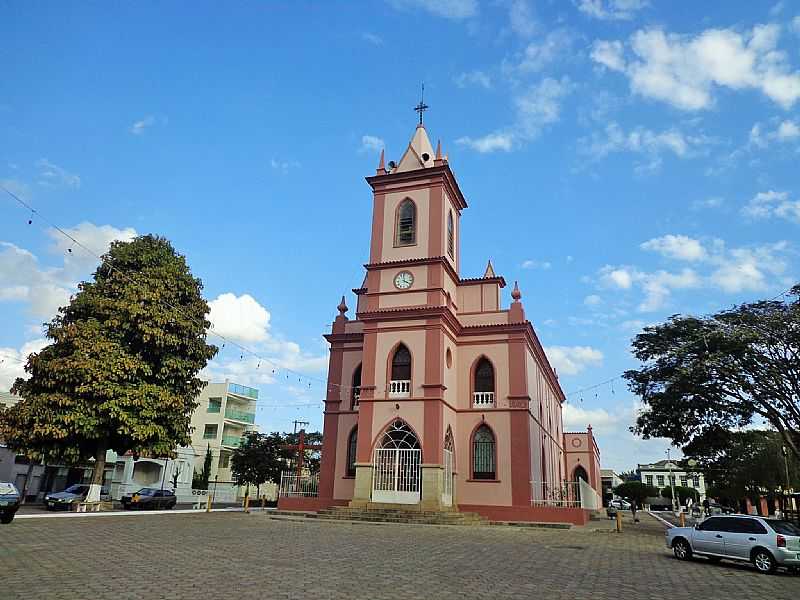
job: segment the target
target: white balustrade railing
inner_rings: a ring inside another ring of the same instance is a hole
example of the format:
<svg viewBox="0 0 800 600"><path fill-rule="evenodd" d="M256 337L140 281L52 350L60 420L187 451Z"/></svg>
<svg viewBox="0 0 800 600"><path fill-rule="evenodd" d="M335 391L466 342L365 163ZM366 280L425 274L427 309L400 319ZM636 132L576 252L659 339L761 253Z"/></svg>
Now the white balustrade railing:
<svg viewBox="0 0 800 600"><path fill-rule="evenodd" d="M283 497L317 497L319 486L319 475L315 474L298 476L295 472L282 472L278 496Z"/></svg>
<svg viewBox="0 0 800 600"><path fill-rule="evenodd" d="M495 396L494 392L473 392L473 408L494 407L495 403Z"/></svg>
<svg viewBox="0 0 800 600"><path fill-rule="evenodd" d="M532 482L532 491L531 502L532 506L547 506L577 508L581 508L581 502L579 482L563 482L559 485L548 482Z"/></svg>
<svg viewBox="0 0 800 600"><path fill-rule="evenodd" d="M411 389L411 380L390 380L389 393L390 397L409 397Z"/></svg>

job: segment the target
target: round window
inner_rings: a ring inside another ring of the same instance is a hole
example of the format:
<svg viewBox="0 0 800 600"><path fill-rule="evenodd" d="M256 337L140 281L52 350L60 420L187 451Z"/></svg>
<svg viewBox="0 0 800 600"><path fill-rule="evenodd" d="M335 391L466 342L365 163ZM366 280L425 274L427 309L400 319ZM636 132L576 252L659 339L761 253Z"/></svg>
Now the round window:
<svg viewBox="0 0 800 600"><path fill-rule="evenodd" d="M452 366L452 353L450 349L451 348L447 348L446 353L446 364L447 368L451 368Z"/></svg>

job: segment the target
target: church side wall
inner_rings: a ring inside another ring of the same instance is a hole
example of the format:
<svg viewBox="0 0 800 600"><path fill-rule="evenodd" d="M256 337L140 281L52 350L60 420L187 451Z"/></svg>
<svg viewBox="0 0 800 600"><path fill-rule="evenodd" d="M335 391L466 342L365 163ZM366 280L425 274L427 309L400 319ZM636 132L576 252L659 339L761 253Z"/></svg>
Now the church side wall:
<svg viewBox="0 0 800 600"><path fill-rule="evenodd" d="M343 499L350 500L353 496L354 490L355 478L347 476L347 456L349 436L353 428L358 423L358 417L357 413L339 414L338 433L336 447L336 461L333 498L338 499Z"/></svg>

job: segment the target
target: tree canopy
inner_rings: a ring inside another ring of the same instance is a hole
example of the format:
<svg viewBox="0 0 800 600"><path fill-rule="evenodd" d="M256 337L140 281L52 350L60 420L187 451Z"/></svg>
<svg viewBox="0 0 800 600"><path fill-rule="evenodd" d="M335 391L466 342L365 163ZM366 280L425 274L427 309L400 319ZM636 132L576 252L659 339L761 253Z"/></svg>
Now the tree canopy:
<svg viewBox="0 0 800 600"><path fill-rule="evenodd" d="M642 506L646 498L653 497L659 496L659 490L653 486L649 486L639 481L627 481L614 488L614 493L623 498L633 501L635 500L638 506Z"/></svg>
<svg viewBox="0 0 800 600"><path fill-rule="evenodd" d="M800 299L800 284L792 289L790 301L774 300L743 304L707 317L674 315L666 323L648 327L633 340L633 354L642 363L640 368L624 373L630 389L642 399L643 407L632 430L645 438L656 437L669 438L675 445L684 446L717 430L735 430L753 423L767 422L778 431L792 454L800 460Z"/></svg>
<svg viewBox="0 0 800 600"><path fill-rule="evenodd" d="M244 435L241 445L233 451L231 458L231 468L234 480L240 485L253 485L257 487L268 481L279 482L281 473L286 467L290 450L284 448L285 440L280 433L263 434L256 432L249 432Z"/></svg>
<svg viewBox="0 0 800 600"><path fill-rule="evenodd" d="M45 330L51 344L28 357L25 367L29 379L17 379L12 388L22 401L0 415L0 437L13 449L50 462L76 463L95 458L95 484L101 482L106 449L122 454L129 451L145 456L174 457L177 446L190 444L190 416L196 405L195 399L204 384L196 375L218 351L206 342L208 304L202 296L202 282L192 275L186 262L164 238L148 235L126 242L113 242L89 282L82 282L68 306L62 308Z"/></svg>
<svg viewBox="0 0 800 600"><path fill-rule="evenodd" d="M685 486L676 485L674 488L680 504L686 504L687 500L691 498L694 502L698 502L701 497L697 489ZM672 490L671 486L666 486L660 490L660 495L665 498L672 499Z"/></svg>

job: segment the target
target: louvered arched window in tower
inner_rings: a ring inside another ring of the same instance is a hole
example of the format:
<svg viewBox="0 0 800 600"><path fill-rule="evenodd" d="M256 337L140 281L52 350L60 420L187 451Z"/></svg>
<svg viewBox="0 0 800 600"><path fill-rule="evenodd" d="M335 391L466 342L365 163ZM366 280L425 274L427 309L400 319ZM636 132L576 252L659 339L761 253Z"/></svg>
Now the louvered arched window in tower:
<svg viewBox="0 0 800 600"><path fill-rule="evenodd" d="M357 440L357 434L358 432L357 427L354 427L348 439L347 460L347 464L346 475L351 477L356 475L356 471L355 464L356 460Z"/></svg>
<svg viewBox="0 0 800 600"><path fill-rule="evenodd" d="M448 211L447 226L447 245L448 253L451 258L454 258L454 223L452 210Z"/></svg>
<svg viewBox="0 0 800 600"><path fill-rule="evenodd" d="M411 355L408 349L404 344L400 344L396 349L392 358L391 367L391 375L389 391L391 397L406 397L410 396L411 384L411 374L412 360Z"/></svg>
<svg viewBox="0 0 800 600"><path fill-rule="evenodd" d="M352 378L351 393L351 405L353 410L357 409L359 404L361 383L362 366L360 363L355 370Z"/></svg>
<svg viewBox="0 0 800 600"><path fill-rule="evenodd" d="M473 407L477 408L490 407L495 407L495 374L493 364L485 357L481 357L475 366L474 372L473 389Z"/></svg>
<svg viewBox="0 0 800 600"><path fill-rule="evenodd" d="M396 221L395 246L401 246L416 245L416 207L414 203L410 198L407 198L400 203L397 210Z"/></svg>

